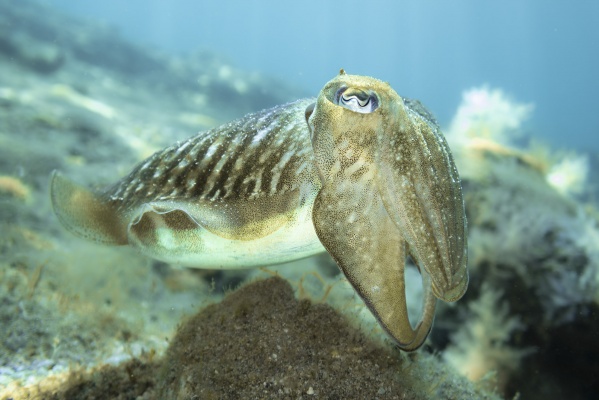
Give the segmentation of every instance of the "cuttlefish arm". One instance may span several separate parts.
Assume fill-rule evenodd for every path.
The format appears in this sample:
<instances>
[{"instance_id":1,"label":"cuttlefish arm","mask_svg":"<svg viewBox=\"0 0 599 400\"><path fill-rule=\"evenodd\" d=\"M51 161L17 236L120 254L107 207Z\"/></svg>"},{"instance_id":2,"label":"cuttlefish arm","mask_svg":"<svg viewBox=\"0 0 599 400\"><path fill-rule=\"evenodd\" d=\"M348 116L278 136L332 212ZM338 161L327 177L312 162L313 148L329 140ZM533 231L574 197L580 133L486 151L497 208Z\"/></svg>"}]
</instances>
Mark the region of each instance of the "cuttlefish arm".
<instances>
[{"instance_id":1,"label":"cuttlefish arm","mask_svg":"<svg viewBox=\"0 0 599 400\"><path fill-rule=\"evenodd\" d=\"M437 298L449 302L457 301L466 291L468 282L467 263L466 223L463 199L459 177L451 154L444 138L436 127L408 109L398 126L410 127L409 133L397 131L379 132L377 139L379 149L393 149L393 151L377 151L377 163L379 167L377 183L385 208L409 245L409 253L419 267L423 267L431 277L431 288Z\"/></svg>"},{"instance_id":2,"label":"cuttlefish arm","mask_svg":"<svg viewBox=\"0 0 599 400\"><path fill-rule=\"evenodd\" d=\"M315 230L320 240L384 328L396 341L399 347L408 351L416 349L425 341L433 323L436 300L454 301L461 297L467 287L465 220L460 184L452 158L438 130L418 112L410 109L388 84L371 78L342 74L327 84L321 93L314 108L307 110L313 148L322 186L315 200L312 215ZM406 255L411 255L421 272L424 288L423 311L419 322L413 327L407 314L404 274Z\"/></svg>"},{"instance_id":3,"label":"cuttlefish arm","mask_svg":"<svg viewBox=\"0 0 599 400\"><path fill-rule=\"evenodd\" d=\"M430 295L431 291L426 288L426 303L422 320L414 330L409 323L404 276L404 265L406 257L407 244L390 218L379 195L375 191L375 172L372 168L361 171L345 174L341 171L336 172L321 189L315 201L313 211L314 225L321 241L357 291L377 318L385 330L395 338L399 346L405 350L414 350L424 342L431 328L435 310L435 299Z\"/></svg>"}]
</instances>

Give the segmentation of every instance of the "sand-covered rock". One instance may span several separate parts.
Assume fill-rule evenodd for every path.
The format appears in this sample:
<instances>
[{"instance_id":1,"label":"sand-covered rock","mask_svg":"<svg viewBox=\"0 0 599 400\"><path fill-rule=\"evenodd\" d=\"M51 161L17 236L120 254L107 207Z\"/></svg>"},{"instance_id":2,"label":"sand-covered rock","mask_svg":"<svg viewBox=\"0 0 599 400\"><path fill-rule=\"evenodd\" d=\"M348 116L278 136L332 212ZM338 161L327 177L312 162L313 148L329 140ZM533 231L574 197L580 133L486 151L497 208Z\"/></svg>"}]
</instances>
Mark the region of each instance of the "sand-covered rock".
<instances>
[{"instance_id":1,"label":"sand-covered rock","mask_svg":"<svg viewBox=\"0 0 599 400\"><path fill-rule=\"evenodd\" d=\"M52 380L29 392L21 392L24 398L35 395L45 399L234 399L498 399L498 396L477 388L470 382L445 368L435 356L425 354L409 357L392 348L373 341L354 327L341 315L326 304L316 304L308 300L297 300L290 284L282 279L275 277L249 284L228 295L222 302L208 306L182 324L171 341L165 357L157 361L148 354L115 367L104 366L91 373L74 373L56 388Z\"/></svg>"}]
</instances>

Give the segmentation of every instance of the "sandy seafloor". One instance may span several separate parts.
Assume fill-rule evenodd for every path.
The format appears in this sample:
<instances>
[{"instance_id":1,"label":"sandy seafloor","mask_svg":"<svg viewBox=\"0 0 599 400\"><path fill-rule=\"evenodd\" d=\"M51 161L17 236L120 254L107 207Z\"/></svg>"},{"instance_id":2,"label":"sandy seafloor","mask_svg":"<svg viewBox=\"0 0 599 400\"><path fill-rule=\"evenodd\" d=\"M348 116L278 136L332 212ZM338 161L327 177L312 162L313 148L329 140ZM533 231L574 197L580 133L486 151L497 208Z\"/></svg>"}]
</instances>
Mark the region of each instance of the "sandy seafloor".
<instances>
[{"instance_id":1,"label":"sandy seafloor","mask_svg":"<svg viewBox=\"0 0 599 400\"><path fill-rule=\"evenodd\" d=\"M244 398L429 399L592 399L599 393L599 230L593 182L585 181L585 166L596 158L535 145L514 147L507 128L501 123L506 103L513 116L525 117L527 106L505 100L499 91L482 87L477 93L492 99L480 116L472 108L467 92L451 126L445 128L462 177L470 232L470 286L465 298L452 305L439 304L434 330L422 350L407 355L395 349L326 254L277 267L225 272L181 268L146 258L128 247L107 247L78 239L64 230L52 213L47 189L53 169L89 187L100 187L112 183L157 149L248 113L316 93L305 93L289 84L246 72L209 51L177 59L124 41L104 26L73 20L32 3L1 0L0 5L0 398L85 399ZM409 278L411 304L417 305L421 285L415 272Z\"/></svg>"}]
</instances>

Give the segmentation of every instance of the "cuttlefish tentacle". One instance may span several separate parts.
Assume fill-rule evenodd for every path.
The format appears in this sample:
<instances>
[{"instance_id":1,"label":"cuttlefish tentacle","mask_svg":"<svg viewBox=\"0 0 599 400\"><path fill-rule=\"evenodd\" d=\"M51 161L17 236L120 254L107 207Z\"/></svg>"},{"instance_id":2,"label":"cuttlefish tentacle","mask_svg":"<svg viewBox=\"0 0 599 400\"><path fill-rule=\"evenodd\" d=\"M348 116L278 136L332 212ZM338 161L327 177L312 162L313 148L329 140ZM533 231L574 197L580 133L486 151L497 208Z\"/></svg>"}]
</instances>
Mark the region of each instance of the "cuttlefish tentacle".
<instances>
[{"instance_id":1,"label":"cuttlefish tentacle","mask_svg":"<svg viewBox=\"0 0 599 400\"><path fill-rule=\"evenodd\" d=\"M465 219L459 179L445 142L432 122L407 107L402 100L388 85L375 79L342 74L325 85L313 110L307 112L316 163L323 186L315 201L312 215L315 229L320 240L383 326L404 350L413 350L421 346L431 329L437 297L446 301L456 301L465 291L467 284L465 245ZM407 254L411 255L418 266L423 279L424 293L422 316L414 329L410 323L406 305L404 271Z\"/></svg>"}]
</instances>

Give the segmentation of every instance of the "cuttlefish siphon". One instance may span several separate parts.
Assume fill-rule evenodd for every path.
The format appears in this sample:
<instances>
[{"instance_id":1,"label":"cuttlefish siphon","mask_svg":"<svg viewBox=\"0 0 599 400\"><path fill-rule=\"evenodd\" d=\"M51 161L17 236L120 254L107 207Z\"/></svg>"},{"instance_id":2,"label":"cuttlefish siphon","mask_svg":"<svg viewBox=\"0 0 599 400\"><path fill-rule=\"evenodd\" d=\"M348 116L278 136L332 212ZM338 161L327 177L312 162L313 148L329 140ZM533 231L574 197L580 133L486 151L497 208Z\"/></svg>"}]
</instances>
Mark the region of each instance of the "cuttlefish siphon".
<instances>
[{"instance_id":1,"label":"cuttlefish siphon","mask_svg":"<svg viewBox=\"0 0 599 400\"><path fill-rule=\"evenodd\" d=\"M400 97L387 83L369 77L349 75L342 70L339 75L326 84L316 99L301 100L253 114L198 135L160 151L138 164L129 175L100 193L88 190L54 172L51 184L51 197L55 213L66 228L79 236L107 244L132 245L148 256L168 262L200 268L239 268L281 263L327 250L382 326L404 351L416 350L424 342L432 326L437 298L452 303L464 294L468 283L466 221L460 180L449 148L435 121L420 103ZM419 268L424 288L423 309L419 322L413 327L408 316L404 274L408 254Z\"/></svg>"}]
</instances>

